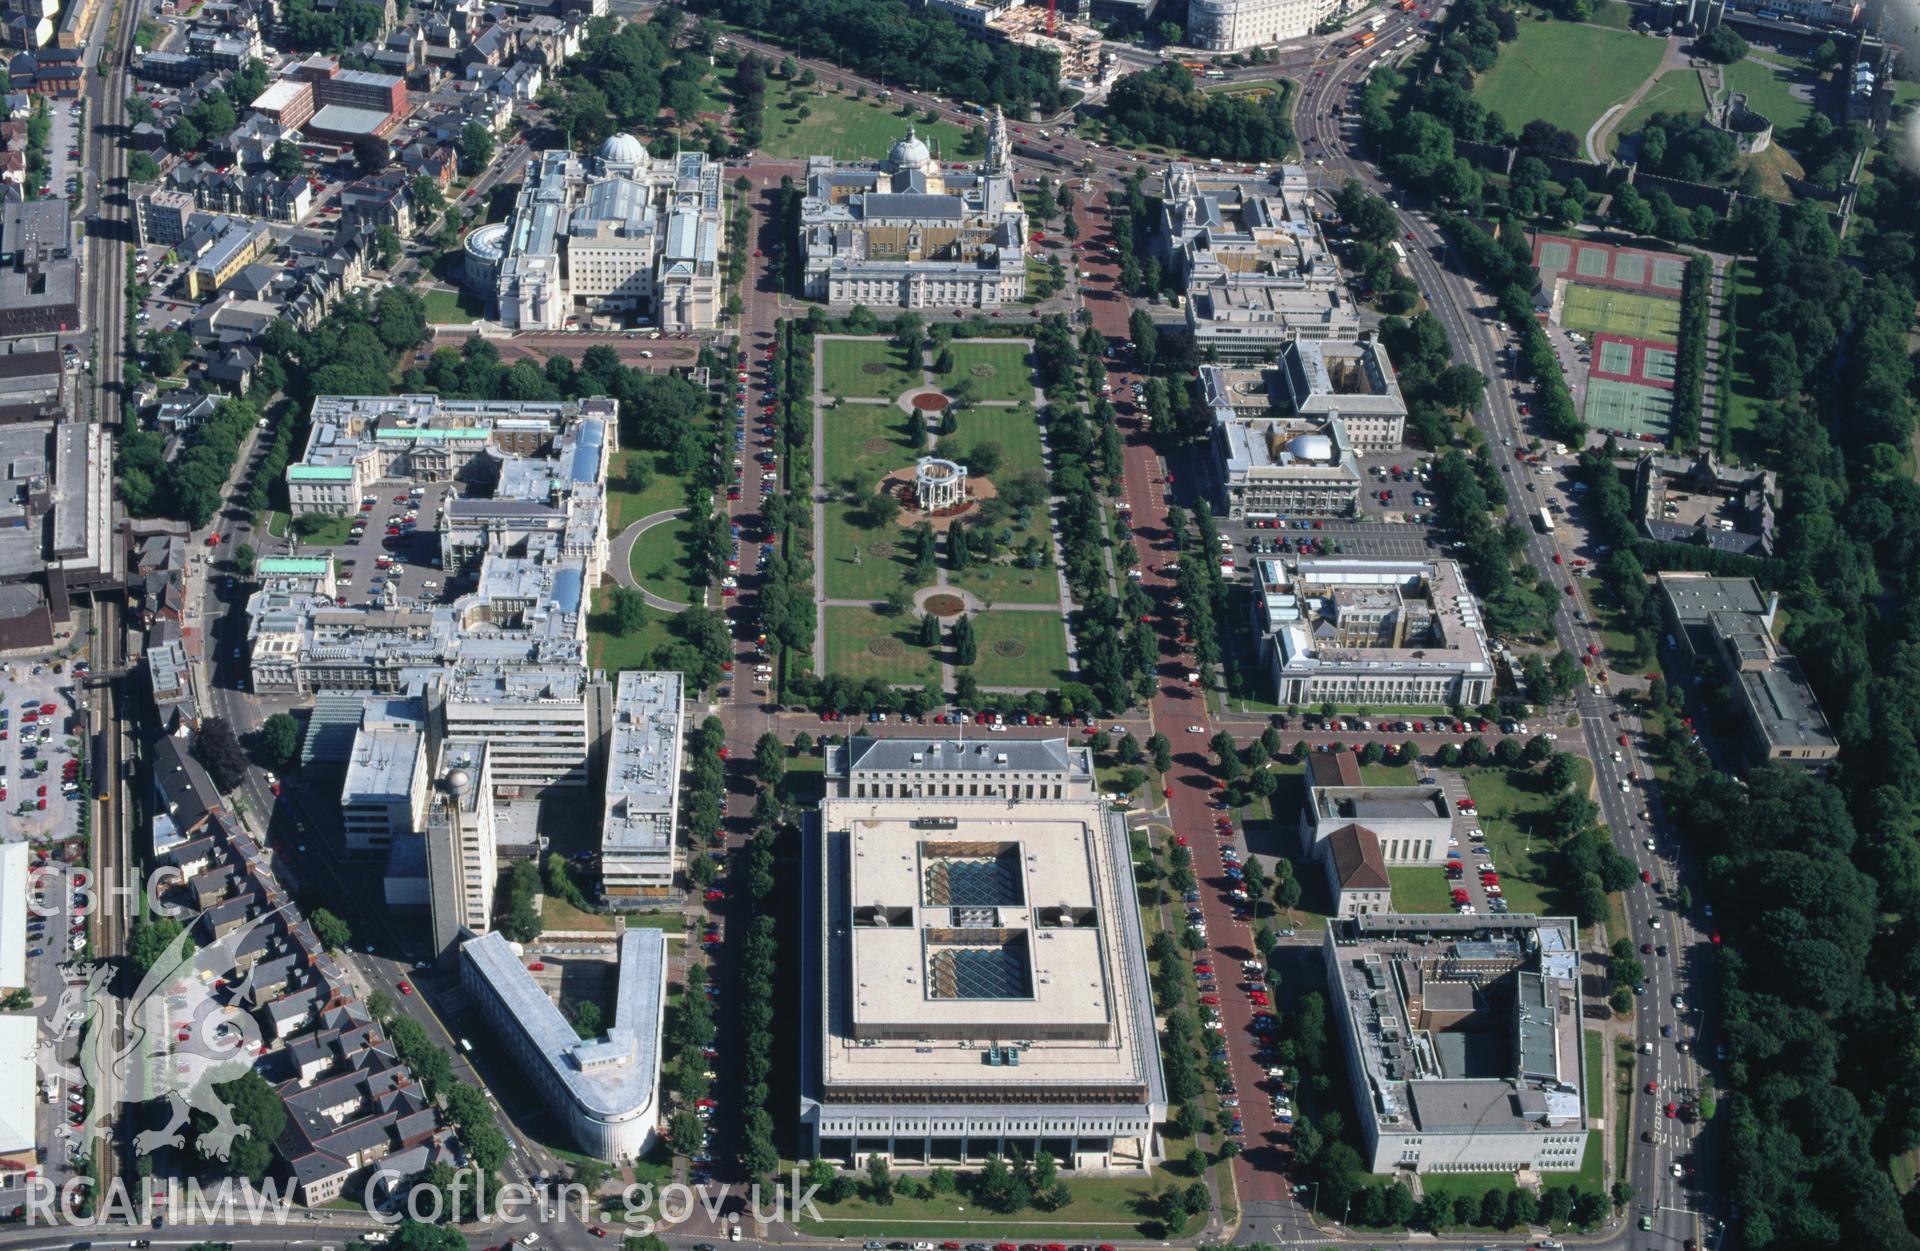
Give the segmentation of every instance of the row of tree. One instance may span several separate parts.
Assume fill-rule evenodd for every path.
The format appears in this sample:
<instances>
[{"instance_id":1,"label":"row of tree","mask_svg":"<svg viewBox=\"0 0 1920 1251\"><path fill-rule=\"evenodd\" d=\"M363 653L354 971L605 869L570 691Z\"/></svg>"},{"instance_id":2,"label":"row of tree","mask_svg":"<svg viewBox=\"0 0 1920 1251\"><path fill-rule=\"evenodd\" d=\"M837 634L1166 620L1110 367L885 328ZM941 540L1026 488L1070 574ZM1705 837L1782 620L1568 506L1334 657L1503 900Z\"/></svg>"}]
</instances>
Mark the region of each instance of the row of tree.
<instances>
[{"instance_id":1,"label":"row of tree","mask_svg":"<svg viewBox=\"0 0 1920 1251\"><path fill-rule=\"evenodd\" d=\"M748 1176L766 1179L777 1173L780 1165L772 1107L773 1029L780 948L775 910L776 848L786 826L787 807L780 792L786 774L787 748L769 732L756 743L754 774L756 785L755 826L732 877L736 892L747 907L746 933L740 945L740 1041L742 1049L739 1089L741 1110L739 1163ZM796 752L812 745L805 733L796 737Z\"/></svg>"},{"instance_id":2,"label":"row of tree","mask_svg":"<svg viewBox=\"0 0 1920 1251\"><path fill-rule=\"evenodd\" d=\"M1061 703L1068 710L1109 714L1132 705L1141 692L1150 690L1157 648L1150 629L1139 622L1143 612L1124 610L1113 594L1108 564L1110 552L1124 568L1132 560L1131 543L1114 543L1115 526L1108 522L1103 501L1121 472L1122 447L1114 411L1103 393L1105 339L1090 327L1077 337L1064 315L1049 314L1035 328L1034 360L1047 400L1044 416L1052 462L1049 487L1059 501L1055 528L1061 542L1061 562L1077 606L1073 624L1081 660L1080 681L1062 687ZM1127 607L1138 608L1139 597L1125 592Z\"/></svg>"}]
</instances>

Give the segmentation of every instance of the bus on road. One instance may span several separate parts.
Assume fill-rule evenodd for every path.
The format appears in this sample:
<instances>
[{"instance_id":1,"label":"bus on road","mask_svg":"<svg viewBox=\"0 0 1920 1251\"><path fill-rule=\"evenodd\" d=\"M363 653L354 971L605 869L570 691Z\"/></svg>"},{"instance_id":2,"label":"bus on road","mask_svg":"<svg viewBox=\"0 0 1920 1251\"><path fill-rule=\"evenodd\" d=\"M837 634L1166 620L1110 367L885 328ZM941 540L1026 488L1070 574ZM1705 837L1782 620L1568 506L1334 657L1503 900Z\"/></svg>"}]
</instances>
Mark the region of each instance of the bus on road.
<instances>
[{"instance_id":1,"label":"bus on road","mask_svg":"<svg viewBox=\"0 0 1920 1251\"><path fill-rule=\"evenodd\" d=\"M1551 536L1555 531L1555 525L1550 511L1542 506L1537 515L1537 519L1541 533Z\"/></svg>"}]
</instances>

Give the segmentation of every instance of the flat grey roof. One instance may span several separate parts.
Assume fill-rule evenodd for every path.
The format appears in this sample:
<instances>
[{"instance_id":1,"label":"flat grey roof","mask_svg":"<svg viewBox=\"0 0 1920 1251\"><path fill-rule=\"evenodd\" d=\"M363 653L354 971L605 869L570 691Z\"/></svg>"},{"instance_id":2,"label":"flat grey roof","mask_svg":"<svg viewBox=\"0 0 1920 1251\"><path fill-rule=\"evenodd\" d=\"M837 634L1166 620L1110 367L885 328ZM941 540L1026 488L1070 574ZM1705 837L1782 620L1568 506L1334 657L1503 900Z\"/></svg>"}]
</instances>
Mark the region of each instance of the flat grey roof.
<instances>
[{"instance_id":1,"label":"flat grey roof","mask_svg":"<svg viewBox=\"0 0 1920 1251\"><path fill-rule=\"evenodd\" d=\"M600 1039L582 1040L497 931L467 942L460 950L497 997L584 1114L600 1119L619 1119L655 1103L666 972L665 937L661 930L639 927L626 929L619 942L619 973L611 1028Z\"/></svg>"},{"instance_id":2,"label":"flat grey roof","mask_svg":"<svg viewBox=\"0 0 1920 1251\"><path fill-rule=\"evenodd\" d=\"M357 799L404 796L409 793L416 770L421 764L421 733L414 729L384 728L361 728L357 734L341 794L343 803L350 803Z\"/></svg>"},{"instance_id":3,"label":"flat grey roof","mask_svg":"<svg viewBox=\"0 0 1920 1251\"><path fill-rule=\"evenodd\" d=\"M1683 626L1707 624L1715 613L1729 611L1752 615L1763 615L1767 609L1767 600L1754 579L1745 577L1716 577L1662 574L1659 583L1668 600L1679 623Z\"/></svg>"},{"instance_id":4,"label":"flat grey roof","mask_svg":"<svg viewBox=\"0 0 1920 1251\"><path fill-rule=\"evenodd\" d=\"M1837 749L1838 743L1797 660L1781 655L1773 664L1762 670L1744 670L1739 674L1750 704L1761 723L1770 746Z\"/></svg>"},{"instance_id":5,"label":"flat grey roof","mask_svg":"<svg viewBox=\"0 0 1920 1251\"><path fill-rule=\"evenodd\" d=\"M671 848L677 799L682 723L682 675L676 672L625 671L619 675L607 765L602 855L660 853Z\"/></svg>"}]
</instances>

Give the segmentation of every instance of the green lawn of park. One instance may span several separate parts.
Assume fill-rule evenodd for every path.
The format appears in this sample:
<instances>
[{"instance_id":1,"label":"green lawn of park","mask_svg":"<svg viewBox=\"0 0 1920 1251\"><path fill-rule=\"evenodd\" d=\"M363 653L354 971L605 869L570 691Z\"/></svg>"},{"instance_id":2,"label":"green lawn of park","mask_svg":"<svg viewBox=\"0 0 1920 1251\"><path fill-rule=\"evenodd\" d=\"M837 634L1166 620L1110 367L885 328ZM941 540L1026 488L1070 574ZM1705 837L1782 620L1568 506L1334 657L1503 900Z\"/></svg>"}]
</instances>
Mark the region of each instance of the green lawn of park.
<instances>
[{"instance_id":1,"label":"green lawn of park","mask_svg":"<svg viewBox=\"0 0 1920 1251\"><path fill-rule=\"evenodd\" d=\"M1025 402L1034 396L1029 344L1021 342L956 342L947 346L953 357L954 371L939 377L940 385L948 389L963 381L970 382L975 400Z\"/></svg>"},{"instance_id":2,"label":"green lawn of park","mask_svg":"<svg viewBox=\"0 0 1920 1251\"><path fill-rule=\"evenodd\" d=\"M1517 39L1503 47L1496 65L1477 80L1475 94L1488 109L1501 115L1516 133L1533 119L1541 118L1583 139L1590 126L1611 106L1626 99L1658 65L1664 48L1662 41L1598 26L1552 20L1521 22Z\"/></svg>"}]
</instances>

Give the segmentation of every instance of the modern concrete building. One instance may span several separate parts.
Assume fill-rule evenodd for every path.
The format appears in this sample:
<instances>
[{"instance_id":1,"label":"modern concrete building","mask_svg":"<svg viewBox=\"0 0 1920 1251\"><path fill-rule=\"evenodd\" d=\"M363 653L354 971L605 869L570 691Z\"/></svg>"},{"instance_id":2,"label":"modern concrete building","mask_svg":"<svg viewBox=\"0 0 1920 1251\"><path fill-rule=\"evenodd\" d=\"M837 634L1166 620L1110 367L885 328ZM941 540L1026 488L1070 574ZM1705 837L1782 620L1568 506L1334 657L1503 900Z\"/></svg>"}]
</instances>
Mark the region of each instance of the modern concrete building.
<instances>
[{"instance_id":1,"label":"modern concrete building","mask_svg":"<svg viewBox=\"0 0 1920 1251\"><path fill-rule=\"evenodd\" d=\"M1213 52L1234 52L1287 40L1300 39L1313 33L1323 22L1345 6L1336 0L1190 0L1187 16L1187 42L1194 47Z\"/></svg>"},{"instance_id":2,"label":"modern concrete building","mask_svg":"<svg viewBox=\"0 0 1920 1251\"><path fill-rule=\"evenodd\" d=\"M438 959L449 956L463 936L490 931L499 872L490 756L487 743L480 739L448 738L440 742L436 778L426 822L427 887L432 949Z\"/></svg>"},{"instance_id":3,"label":"modern concrete building","mask_svg":"<svg viewBox=\"0 0 1920 1251\"><path fill-rule=\"evenodd\" d=\"M600 852L601 894L610 903L626 903L667 894L672 889L679 856L675 834L684 722L682 675L676 672L625 671L619 675L608 742Z\"/></svg>"},{"instance_id":4,"label":"modern concrete building","mask_svg":"<svg viewBox=\"0 0 1920 1251\"><path fill-rule=\"evenodd\" d=\"M1344 1049L1363 1141L1362 1168L1373 1173L1575 1172L1590 1144L1583 1096L1589 1076L1585 1071L1577 925L1572 919L1519 916L1400 915L1388 913L1328 919L1324 944L1331 1008Z\"/></svg>"},{"instance_id":5,"label":"modern concrete building","mask_svg":"<svg viewBox=\"0 0 1920 1251\"><path fill-rule=\"evenodd\" d=\"M654 1144L659 1111L659 1083L667 975L665 935L654 928L631 928L619 936L619 969L610 1028L599 1038L582 1040L505 939L495 932L470 940L461 947L462 985L478 1004L482 1017L508 1048L542 1105L563 1123L578 1150L597 1159L628 1164L645 1155Z\"/></svg>"},{"instance_id":6,"label":"modern concrete building","mask_svg":"<svg viewBox=\"0 0 1920 1251\"><path fill-rule=\"evenodd\" d=\"M1458 564L1450 560L1288 557L1257 558L1253 626L1274 681L1274 702L1291 705L1478 705L1492 698L1495 675L1485 627Z\"/></svg>"},{"instance_id":7,"label":"modern concrete building","mask_svg":"<svg viewBox=\"0 0 1920 1251\"><path fill-rule=\"evenodd\" d=\"M1302 848L1307 856L1327 859L1333 839L1358 826L1374 843L1380 864L1388 866L1443 865L1457 818L1444 790L1438 785L1370 786L1363 783L1356 757L1352 752L1310 754L1305 779L1306 800L1299 823Z\"/></svg>"},{"instance_id":8,"label":"modern concrete building","mask_svg":"<svg viewBox=\"0 0 1920 1251\"><path fill-rule=\"evenodd\" d=\"M374 728L363 726L357 733L340 797L345 852L350 856L383 856L397 839L424 829L428 788L425 729L423 725Z\"/></svg>"},{"instance_id":9,"label":"modern concrete building","mask_svg":"<svg viewBox=\"0 0 1920 1251\"><path fill-rule=\"evenodd\" d=\"M39 1021L32 1012L0 1014L0 1187L9 1189L21 1185L45 1167L36 1154L40 1147L35 1095L42 1076L37 1069Z\"/></svg>"},{"instance_id":10,"label":"modern concrete building","mask_svg":"<svg viewBox=\"0 0 1920 1251\"><path fill-rule=\"evenodd\" d=\"M484 226L468 237L464 274L471 288L496 302L498 320L508 327L525 330L561 330L580 317L640 320L675 333L715 327L725 305L720 254L725 232L725 201L721 166L698 152L680 152L669 158L652 158L637 138L621 132L608 138L589 162L564 149L543 152L529 166L505 234Z\"/></svg>"},{"instance_id":11,"label":"modern concrete building","mask_svg":"<svg viewBox=\"0 0 1920 1251\"><path fill-rule=\"evenodd\" d=\"M30 909L28 863L30 847L26 841L0 843L0 995L26 988L27 927Z\"/></svg>"},{"instance_id":12,"label":"modern concrete building","mask_svg":"<svg viewBox=\"0 0 1920 1251\"><path fill-rule=\"evenodd\" d=\"M1675 643L1691 662L1713 666L1729 684L1745 725L1747 749L1755 759L1820 767L1838 756L1839 744L1796 657L1784 649L1772 634L1778 606L1778 593L1764 593L1753 579L1716 577L1692 573L1660 573L1658 581L1665 620Z\"/></svg>"},{"instance_id":13,"label":"modern concrete building","mask_svg":"<svg viewBox=\"0 0 1920 1251\"><path fill-rule=\"evenodd\" d=\"M1011 138L998 109L989 121L986 156L978 170L938 163L926 143L909 131L882 163L846 164L818 155L807 162L800 235L805 254L804 291L807 297L838 306L925 308L1001 308L1025 295L1028 222L1012 173Z\"/></svg>"},{"instance_id":14,"label":"modern concrete building","mask_svg":"<svg viewBox=\"0 0 1920 1251\"><path fill-rule=\"evenodd\" d=\"M62 198L28 200L8 199L0 203L0 337L70 332L80 329L79 289L80 261L74 250L68 202Z\"/></svg>"},{"instance_id":15,"label":"modern concrete building","mask_svg":"<svg viewBox=\"0 0 1920 1251\"><path fill-rule=\"evenodd\" d=\"M495 796L504 799L529 798L553 787L584 792L588 785L589 750L594 738L595 704L604 697L605 682L594 682L584 667L574 664L543 666L462 662L437 677L429 689L428 701L438 707L447 735L487 742Z\"/></svg>"},{"instance_id":16,"label":"modern concrete building","mask_svg":"<svg viewBox=\"0 0 1920 1251\"><path fill-rule=\"evenodd\" d=\"M828 761L828 794L805 837L802 1131L810 1154L856 1165L877 1154L904 1168L978 1164L990 1154L1051 1152L1065 1168L1094 1172L1146 1171L1161 1157L1166 1100L1124 818L1093 796L1039 797L1078 788L1079 763L1057 743L965 745L927 740L874 740L860 752L841 746ZM1012 748L1034 749L1015 770Z\"/></svg>"},{"instance_id":17,"label":"modern concrete building","mask_svg":"<svg viewBox=\"0 0 1920 1251\"><path fill-rule=\"evenodd\" d=\"M824 772L828 795L845 798L928 798L1070 799L1096 797L1096 781L1090 748L1070 746L1066 739L980 741L858 737L824 748Z\"/></svg>"}]
</instances>

